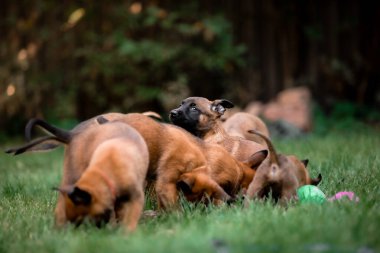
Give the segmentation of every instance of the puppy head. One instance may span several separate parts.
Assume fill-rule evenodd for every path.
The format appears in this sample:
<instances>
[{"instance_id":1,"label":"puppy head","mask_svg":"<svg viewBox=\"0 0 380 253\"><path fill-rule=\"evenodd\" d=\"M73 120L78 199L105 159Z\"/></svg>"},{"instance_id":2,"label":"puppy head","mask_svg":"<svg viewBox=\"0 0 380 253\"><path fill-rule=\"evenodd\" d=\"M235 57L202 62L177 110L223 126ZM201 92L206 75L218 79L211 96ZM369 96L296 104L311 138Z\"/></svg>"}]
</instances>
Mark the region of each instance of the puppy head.
<instances>
[{"instance_id":1,"label":"puppy head","mask_svg":"<svg viewBox=\"0 0 380 253\"><path fill-rule=\"evenodd\" d=\"M223 115L227 108L232 108L234 105L229 101L225 99L219 99L212 101L202 97L189 97L182 101L181 105L177 108L172 110L169 115L169 117L173 124L177 125L196 135L197 135L201 132L206 132L214 126L215 121Z\"/></svg>"},{"instance_id":2,"label":"puppy head","mask_svg":"<svg viewBox=\"0 0 380 253\"><path fill-rule=\"evenodd\" d=\"M292 171L297 175L298 182L300 186L308 184L317 186L321 181L322 177L320 173L317 178L311 178L307 169L307 164L308 166L309 161L308 159L300 160L295 156L293 155L289 155L287 156L283 156L286 158L282 159L286 161L287 162L281 165L287 169L285 170Z\"/></svg>"},{"instance_id":3,"label":"puppy head","mask_svg":"<svg viewBox=\"0 0 380 253\"><path fill-rule=\"evenodd\" d=\"M215 203L225 202L230 200L231 198L209 175L202 173L197 173L189 172L181 175L177 183L177 190L182 191L187 200L191 202L199 202L208 203L208 197Z\"/></svg>"},{"instance_id":4,"label":"puppy head","mask_svg":"<svg viewBox=\"0 0 380 253\"><path fill-rule=\"evenodd\" d=\"M104 224L108 222L111 218L113 212L111 206L98 196L89 190L84 190L84 189L74 185L75 186L68 186L64 187L56 188L64 197L65 201L65 210L67 219L74 224L79 225L86 219L93 223L99 227Z\"/></svg>"},{"instance_id":5,"label":"puppy head","mask_svg":"<svg viewBox=\"0 0 380 253\"><path fill-rule=\"evenodd\" d=\"M195 175L190 173L186 173L182 175L177 183L177 190L181 191L184 195L186 199L190 202L200 201L202 198L204 193L204 189L201 187L199 187L199 183L197 180Z\"/></svg>"}]
</instances>

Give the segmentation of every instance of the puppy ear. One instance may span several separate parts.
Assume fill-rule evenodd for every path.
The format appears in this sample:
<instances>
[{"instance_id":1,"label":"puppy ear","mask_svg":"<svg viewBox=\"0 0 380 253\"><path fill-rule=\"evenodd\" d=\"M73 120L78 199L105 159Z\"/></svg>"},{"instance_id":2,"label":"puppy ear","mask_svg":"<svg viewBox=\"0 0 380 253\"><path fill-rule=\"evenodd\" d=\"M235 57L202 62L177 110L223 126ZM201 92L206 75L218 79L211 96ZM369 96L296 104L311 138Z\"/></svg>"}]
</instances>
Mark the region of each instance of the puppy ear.
<instances>
[{"instance_id":1,"label":"puppy ear","mask_svg":"<svg viewBox=\"0 0 380 253\"><path fill-rule=\"evenodd\" d=\"M110 121L102 116L100 116L96 118L96 120L98 123L98 124L102 125L100 124L104 124Z\"/></svg>"},{"instance_id":2,"label":"puppy ear","mask_svg":"<svg viewBox=\"0 0 380 253\"><path fill-rule=\"evenodd\" d=\"M71 201L76 205L89 205L91 202L91 198L92 200L91 194L73 185L69 186L57 187L54 188L54 190L57 190L61 193L68 196Z\"/></svg>"},{"instance_id":3,"label":"puppy ear","mask_svg":"<svg viewBox=\"0 0 380 253\"><path fill-rule=\"evenodd\" d=\"M91 194L77 187L75 187L73 192L69 194L68 195L68 196L75 205L88 205L90 204L92 199Z\"/></svg>"},{"instance_id":4,"label":"puppy ear","mask_svg":"<svg viewBox=\"0 0 380 253\"><path fill-rule=\"evenodd\" d=\"M300 161L304 164L305 168L306 168L309 162L309 159L305 159Z\"/></svg>"},{"instance_id":5,"label":"puppy ear","mask_svg":"<svg viewBox=\"0 0 380 253\"><path fill-rule=\"evenodd\" d=\"M195 182L195 180L194 176L188 175L182 175L176 185L178 190L181 190L184 194L188 194L192 193L192 189Z\"/></svg>"},{"instance_id":6,"label":"puppy ear","mask_svg":"<svg viewBox=\"0 0 380 253\"><path fill-rule=\"evenodd\" d=\"M225 99L216 99L218 100L214 100L211 105L211 110L216 112L221 115L223 115L226 110L226 108L232 108L234 107L233 103Z\"/></svg>"},{"instance_id":7,"label":"puppy ear","mask_svg":"<svg viewBox=\"0 0 380 253\"><path fill-rule=\"evenodd\" d=\"M321 181L322 179L322 177L320 173L317 178L311 178L311 185L317 186Z\"/></svg>"},{"instance_id":8,"label":"puppy ear","mask_svg":"<svg viewBox=\"0 0 380 253\"><path fill-rule=\"evenodd\" d=\"M215 102L226 108L233 108L234 106L234 104L228 100L224 99L218 99L213 102Z\"/></svg>"},{"instance_id":9,"label":"puppy ear","mask_svg":"<svg viewBox=\"0 0 380 253\"><path fill-rule=\"evenodd\" d=\"M249 166L250 168L255 169L264 161L268 154L268 150L262 150L260 151L259 151L249 157L248 160L244 161L243 163Z\"/></svg>"}]
</instances>

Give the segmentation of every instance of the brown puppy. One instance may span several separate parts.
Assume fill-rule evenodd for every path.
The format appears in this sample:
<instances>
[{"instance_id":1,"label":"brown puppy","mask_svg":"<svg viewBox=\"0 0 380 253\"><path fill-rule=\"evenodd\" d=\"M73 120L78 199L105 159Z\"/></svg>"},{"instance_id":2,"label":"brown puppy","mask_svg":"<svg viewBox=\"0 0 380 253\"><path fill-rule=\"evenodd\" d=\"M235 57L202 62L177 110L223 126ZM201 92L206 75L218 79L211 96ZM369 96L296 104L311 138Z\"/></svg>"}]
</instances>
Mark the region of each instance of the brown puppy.
<instances>
[{"instance_id":1,"label":"brown puppy","mask_svg":"<svg viewBox=\"0 0 380 253\"><path fill-rule=\"evenodd\" d=\"M224 188L233 195L241 188L247 188L254 175L254 170L250 169L256 167L266 157L267 151L260 152L247 158L244 164L237 161L230 156L226 150L218 145L207 144L182 129L172 125L159 123L141 114L131 113L133 114L109 113L88 120L80 124L71 131L75 135L95 125L104 123L108 121L120 121L128 124L137 129L146 141L150 155L150 160L148 172L148 179L152 179L156 181L156 190L160 206L164 208L169 208L177 203L178 194L177 187L182 190L190 188L194 190L190 193L200 196L206 193L217 202L229 200L231 197L222 189ZM65 162L64 171L64 177L69 179L76 173L70 162ZM59 133L60 136L64 136L57 129L47 125L40 121L36 121L32 124L41 126L45 129L54 134ZM70 152L66 152L65 161L67 156L74 156ZM55 135L47 138L57 138ZM187 185L185 189L180 188L185 185ZM48 145L41 148L50 148ZM198 187L193 187L195 183Z\"/></svg>"},{"instance_id":2,"label":"brown puppy","mask_svg":"<svg viewBox=\"0 0 380 253\"><path fill-rule=\"evenodd\" d=\"M100 124L104 124L110 121L116 121L129 124L140 132L143 137L146 141L149 151L150 161L147 176L148 181L155 180L155 188L158 201L160 207L167 209L174 207L177 203L178 196L177 185L181 175L187 172L191 172L197 175L203 175L203 189L207 188L207 192L212 199L224 201L232 198L210 177L211 171L202 148L202 141L180 128L172 125L162 124L146 116L136 113L129 114L113 113L108 113L88 120L81 123L69 132L63 130L50 125L42 120L35 119L30 121L26 128L26 136L30 135L31 129L36 125L41 127L53 135L36 139L19 148L8 150L8 152L17 154L29 151L40 150L47 150L53 148L62 143L69 144L65 150L65 154L62 185L72 184L78 180L88 163L89 159L88 153L77 152L83 145L82 134ZM56 210L56 222L61 225L66 219L66 215L60 211L65 209L61 207L63 202L59 199ZM90 149L85 151L92 153Z\"/></svg>"},{"instance_id":3,"label":"brown puppy","mask_svg":"<svg viewBox=\"0 0 380 253\"><path fill-rule=\"evenodd\" d=\"M255 174L255 170L252 168L257 168L262 161L262 156L267 154L265 150L263 153L258 153L254 154L248 159L244 163L239 161L234 158L221 146L217 144L213 144L205 143L203 150L206 155L207 160L210 167L210 177L214 180L231 196L233 196L240 192L244 194L246 191ZM200 201L206 192L210 197L209 190L207 188L207 184L204 183L209 177L198 173L193 173L184 173L176 185L184 192L185 197L190 201Z\"/></svg>"},{"instance_id":4,"label":"brown puppy","mask_svg":"<svg viewBox=\"0 0 380 253\"><path fill-rule=\"evenodd\" d=\"M116 122L110 123L90 128L74 138L71 142L67 152L71 152L69 161L79 166L82 163L88 162L88 165L78 181L72 185L64 185L59 188L64 197L66 219L72 222L81 222L84 217L89 217L97 222L107 222L110 218L110 213L115 212L116 220L121 222L127 231L133 231L136 227L144 207L144 184L149 162L149 156L147 147L141 135L134 129L125 124ZM90 157L90 160L82 159L82 156L86 157Z\"/></svg>"},{"instance_id":5,"label":"brown puppy","mask_svg":"<svg viewBox=\"0 0 380 253\"><path fill-rule=\"evenodd\" d=\"M121 221L128 231L134 230L137 224L144 206L144 194L143 187L148 167L149 157L147 147L144 140L136 130L124 123L114 122L102 125L96 125L79 132L68 132L54 127L40 120L39 122L53 130L56 135L40 138L41 142L36 141L12 152L17 153L33 150L34 145L43 145L52 140L62 143L67 144L65 151L63 177L59 190L62 194L58 197L58 201L55 210L55 220L57 226L62 226L68 221L80 223L86 216L97 223L109 221L113 212L116 219Z\"/></svg>"},{"instance_id":6,"label":"brown puppy","mask_svg":"<svg viewBox=\"0 0 380 253\"><path fill-rule=\"evenodd\" d=\"M242 162L247 161L253 154L260 153L263 155L261 157L263 161L266 156L266 152L267 148L261 144L234 136L230 136L225 130L222 125L220 118L223 115L227 108L232 108L233 104L227 100L223 99L212 101L202 97L189 97L182 101L180 107L172 110L169 115L172 122L204 140L208 143L218 144L224 147L233 157Z\"/></svg>"},{"instance_id":7,"label":"brown puppy","mask_svg":"<svg viewBox=\"0 0 380 253\"><path fill-rule=\"evenodd\" d=\"M266 142L261 138L255 135L248 133L248 130L254 130L259 132L268 137L269 137L269 131L267 127L263 121L258 117L252 114L244 112L237 112L223 122L223 127L229 135L233 136L237 136L245 139L253 141L262 145L266 146Z\"/></svg>"},{"instance_id":8,"label":"brown puppy","mask_svg":"<svg viewBox=\"0 0 380 253\"><path fill-rule=\"evenodd\" d=\"M296 197L296 190L300 187L307 184L318 185L322 178L320 174L317 179L311 179L306 168L308 160L299 161L294 155L285 156L285 155L277 154L270 140L265 136L258 132L250 131L250 133L254 133L264 139L267 143L269 150L269 155L266 160L264 160L258 168L254 178L247 190L247 196L246 205L248 205L250 199L258 199L267 197L271 192L273 198L276 202L285 203L289 200Z\"/></svg>"},{"instance_id":9,"label":"brown puppy","mask_svg":"<svg viewBox=\"0 0 380 253\"><path fill-rule=\"evenodd\" d=\"M262 161L262 156L267 154L255 154L248 158L245 164L237 161L223 148L218 145L208 144L186 132L181 128L167 124L159 123L141 114L132 113L119 115L120 118L116 119L114 114L109 115L104 113L97 121L112 120L119 120L130 125L140 132L144 138L148 146L150 157L149 173L151 178L155 178L155 187L160 205L165 208L169 208L177 203L178 195L177 189L183 190L186 197L190 200L199 200L205 193L217 202L229 200L230 196L227 193L232 195L237 193L243 184L246 188L253 177L255 171L250 168L256 166Z\"/></svg>"}]
</instances>

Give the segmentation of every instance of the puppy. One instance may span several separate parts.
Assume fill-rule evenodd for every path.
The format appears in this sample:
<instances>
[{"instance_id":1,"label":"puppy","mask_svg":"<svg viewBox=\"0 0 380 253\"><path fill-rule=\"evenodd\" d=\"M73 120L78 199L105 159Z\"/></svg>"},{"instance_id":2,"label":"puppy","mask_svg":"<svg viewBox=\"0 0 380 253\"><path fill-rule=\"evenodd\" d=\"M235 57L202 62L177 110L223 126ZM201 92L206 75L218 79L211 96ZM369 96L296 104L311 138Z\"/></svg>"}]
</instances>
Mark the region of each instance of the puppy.
<instances>
[{"instance_id":1,"label":"puppy","mask_svg":"<svg viewBox=\"0 0 380 253\"><path fill-rule=\"evenodd\" d=\"M66 144L63 175L61 186L57 189L62 193L58 198L55 214L56 225L61 226L69 222L80 224L84 218L88 218L98 224L109 221L114 214L116 220L121 222L127 231L133 231L136 227L144 206L144 181L147 173L149 158L148 150L145 141L135 129L123 123L117 122L108 123L103 125L95 125L80 132L71 132L56 128L41 120L39 122L54 132L55 136L44 137L19 149L8 150L8 153L19 153L33 150L33 146L44 145L51 140Z\"/></svg>"},{"instance_id":2,"label":"puppy","mask_svg":"<svg viewBox=\"0 0 380 253\"><path fill-rule=\"evenodd\" d=\"M217 203L230 200L232 195L236 194L242 187L247 187L254 174L254 170L250 167L255 167L265 158L266 154L259 153L251 155L244 163L238 161L231 156L225 149L218 145L210 144L206 143L200 139L195 137L183 129L173 125L156 122L150 118L140 114L132 113L128 114L120 115L119 120L132 126L143 136L148 146L150 157L150 161L149 170L152 171L151 175L155 180L155 187L159 205L165 209L172 207L177 203L178 197L178 190L183 191L187 199L191 201L197 201L206 194ZM104 114L97 120L102 121L113 118L114 119L113 115Z\"/></svg>"},{"instance_id":3,"label":"puppy","mask_svg":"<svg viewBox=\"0 0 380 253\"><path fill-rule=\"evenodd\" d=\"M266 150L254 154L247 158L244 163L238 162L223 148L218 145L208 144L200 139L193 136L181 128L171 125L157 122L141 114L133 113L129 114L113 113L108 113L88 120L79 124L70 132L77 134L98 124L102 124L111 121L120 121L128 124L135 128L142 135L146 142L148 147L150 159L147 180L155 182L155 188L158 201L159 207L165 209L169 209L176 205L178 197L178 190L184 191L189 200L198 200L206 194L216 203L230 200L231 196L225 192L227 191L231 194L235 194L238 190L247 188L254 175L254 169L268 155ZM52 133L60 133L57 129L44 124L43 121L37 120L32 125L38 125ZM64 168L64 178L70 177L72 170L70 163L66 162ZM71 156L71 153L66 152L66 156ZM57 138L55 135L47 138ZM50 148L49 145L44 148Z\"/></svg>"},{"instance_id":4,"label":"puppy","mask_svg":"<svg viewBox=\"0 0 380 253\"><path fill-rule=\"evenodd\" d=\"M114 211L117 219L123 224L128 231L133 231L136 227L144 207L144 183L148 168L149 156L147 147L144 140L138 132L127 125L122 123L115 122L94 127L82 133L79 138L75 138L70 144L75 147L76 154L72 153L72 156L78 156L82 163L83 161L79 156L89 152L91 157L88 165L80 178L74 185L64 186L58 189L63 194L65 201L66 218L72 222L81 222L86 215L97 222L107 222L110 218L110 214ZM97 143L92 148L92 143ZM90 151L94 148L93 152Z\"/></svg>"},{"instance_id":5,"label":"puppy","mask_svg":"<svg viewBox=\"0 0 380 253\"><path fill-rule=\"evenodd\" d=\"M269 137L269 131L265 123L258 117L252 114L244 112L237 112L223 122L223 127L229 135L233 136L237 136L245 139L253 141L262 145L266 146L266 142L261 138L255 135L248 133L248 130L253 130L257 131L261 133L267 137Z\"/></svg>"},{"instance_id":6,"label":"puppy","mask_svg":"<svg viewBox=\"0 0 380 253\"><path fill-rule=\"evenodd\" d=\"M260 165L256 171L255 177L249 186L247 191L246 206L249 204L249 200L265 198L271 193L274 200L283 204L296 197L296 190L300 187L307 184L318 185L322 178L320 173L317 179L311 179L306 168L308 160L301 161L295 156L291 155L287 156L288 155L277 154L271 142L267 137L260 133L255 131L249 131L249 132L257 135L266 141L269 149L269 156Z\"/></svg>"},{"instance_id":7,"label":"puppy","mask_svg":"<svg viewBox=\"0 0 380 253\"><path fill-rule=\"evenodd\" d=\"M213 144L205 143L204 148L204 152L206 155L207 160L210 167L211 177L214 180L233 198L239 193L245 194L246 191L255 174L255 170L262 161L262 156L267 156L267 151L256 153L244 162L241 162L232 157L223 147L217 144ZM202 175L203 174L193 173L184 173L176 185L184 192L185 197L190 201L201 201L204 196L204 193L208 193L207 185L203 182L209 178Z\"/></svg>"},{"instance_id":8,"label":"puppy","mask_svg":"<svg viewBox=\"0 0 380 253\"><path fill-rule=\"evenodd\" d=\"M32 128L37 125L49 132L53 136L46 137L42 137L29 143L22 147L12 150L15 153L22 153L31 149L40 150L48 149L52 147L51 142L56 142L62 140L62 142L71 144L72 139L78 140L78 143L74 143L66 148L65 154L63 178L64 182L69 181L80 176L82 170L78 170L78 166L74 166L83 154L78 156L74 148L71 152L71 148L81 144L80 138L75 138L72 136L80 136L87 131L99 125L106 124L109 122L119 122L130 125L140 133L146 142L148 148L150 160L147 174L147 178L150 182L154 181L159 207L163 209L169 209L176 208L178 197L177 181L180 181L180 176L185 173L191 172L195 175L202 175L203 181L203 185L210 197L218 202L230 200L232 198L210 177L211 171L202 147L203 142L179 127L174 126L157 122L151 118L139 113L122 114L120 113L108 113L88 120L81 123L67 133L41 120L33 120L27 127L27 136ZM61 213L57 213L56 217L61 217L65 217ZM82 159L84 163L87 159Z\"/></svg>"},{"instance_id":9,"label":"puppy","mask_svg":"<svg viewBox=\"0 0 380 253\"><path fill-rule=\"evenodd\" d=\"M244 162L251 156L256 153L261 153L262 161L266 156L266 152L267 148L261 144L234 136L230 136L223 127L220 118L223 115L227 108L232 108L233 104L227 100L223 99L212 101L202 97L189 97L182 101L180 107L173 109L170 113L169 117L173 124L177 125L185 129L194 135L204 140L208 143L218 144L222 146L235 158L240 161Z\"/></svg>"}]
</instances>

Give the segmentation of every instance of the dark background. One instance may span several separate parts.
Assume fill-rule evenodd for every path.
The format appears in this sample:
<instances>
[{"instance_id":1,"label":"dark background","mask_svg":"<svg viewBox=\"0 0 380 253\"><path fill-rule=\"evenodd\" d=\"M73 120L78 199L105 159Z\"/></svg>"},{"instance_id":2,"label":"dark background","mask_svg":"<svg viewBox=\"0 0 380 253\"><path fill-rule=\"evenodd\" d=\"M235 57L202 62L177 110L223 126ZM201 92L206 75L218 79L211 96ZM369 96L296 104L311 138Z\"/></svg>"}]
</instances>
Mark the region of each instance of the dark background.
<instances>
[{"instance_id":1,"label":"dark background","mask_svg":"<svg viewBox=\"0 0 380 253\"><path fill-rule=\"evenodd\" d=\"M3 0L0 9L0 123L3 135L20 134L27 120L32 117L40 117L55 122L62 122L82 120L107 111L118 111L125 112L151 110L166 114L184 98L191 95L203 96L212 99L224 97L243 107L253 100L269 101L280 91L293 86L308 86L319 112L335 116L341 114L373 124L379 121L380 95L380 1L370 1L253 0L239 1L230 0L156 1L54 1L32 0L25 1Z\"/></svg>"}]
</instances>

